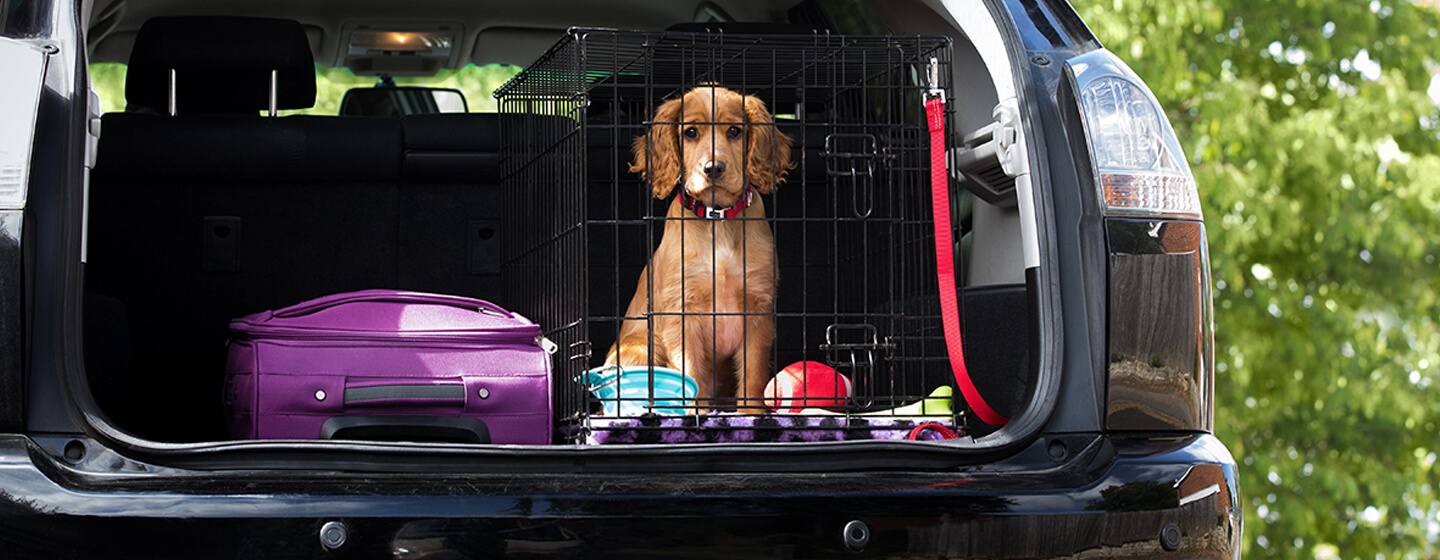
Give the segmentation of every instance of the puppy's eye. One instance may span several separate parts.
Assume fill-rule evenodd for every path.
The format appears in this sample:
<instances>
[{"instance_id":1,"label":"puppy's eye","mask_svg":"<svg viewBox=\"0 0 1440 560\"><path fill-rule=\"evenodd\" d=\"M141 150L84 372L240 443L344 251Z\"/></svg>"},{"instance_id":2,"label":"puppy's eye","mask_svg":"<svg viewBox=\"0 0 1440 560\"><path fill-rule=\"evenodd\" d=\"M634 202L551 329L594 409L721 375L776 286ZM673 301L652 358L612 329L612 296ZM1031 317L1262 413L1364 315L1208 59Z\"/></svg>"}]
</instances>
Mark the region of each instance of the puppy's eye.
<instances>
[{"instance_id":1,"label":"puppy's eye","mask_svg":"<svg viewBox=\"0 0 1440 560\"><path fill-rule=\"evenodd\" d=\"M699 133L697 128L693 127L688 127L684 129L683 133L685 137L690 140L694 140L698 138Z\"/></svg>"},{"instance_id":2,"label":"puppy's eye","mask_svg":"<svg viewBox=\"0 0 1440 560\"><path fill-rule=\"evenodd\" d=\"M727 137L731 139L736 139L741 135L742 131L741 127L735 126L731 126L727 131Z\"/></svg>"}]
</instances>

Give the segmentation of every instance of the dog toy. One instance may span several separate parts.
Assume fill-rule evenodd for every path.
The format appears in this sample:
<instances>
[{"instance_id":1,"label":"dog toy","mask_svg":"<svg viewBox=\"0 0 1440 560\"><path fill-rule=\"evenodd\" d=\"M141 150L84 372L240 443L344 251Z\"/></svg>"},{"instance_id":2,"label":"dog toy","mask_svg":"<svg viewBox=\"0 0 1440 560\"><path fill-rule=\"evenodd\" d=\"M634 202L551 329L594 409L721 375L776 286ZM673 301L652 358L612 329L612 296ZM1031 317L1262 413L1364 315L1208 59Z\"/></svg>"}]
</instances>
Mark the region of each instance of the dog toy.
<instances>
[{"instance_id":1,"label":"dog toy","mask_svg":"<svg viewBox=\"0 0 1440 560\"><path fill-rule=\"evenodd\" d=\"M929 416L948 417L953 416L952 402L954 389L947 385L941 385L934 390L924 400L896 408L855 414L849 414L849 416L866 417L912 417ZM806 415L839 415L824 409L811 408L797 412Z\"/></svg>"},{"instance_id":2,"label":"dog toy","mask_svg":"<svg viewBox=\"0 0 1440 560\"><path fill-rule=\"evenodd\" d=\"M839 373L832 367L813 361L800 361L787 366L771 379L765 390L765 404L773 410L784 413L798 413L807 408L843 408L846 404L846 398L853 394L853 386L849 378Z\"/></svg>"}]
</instances>

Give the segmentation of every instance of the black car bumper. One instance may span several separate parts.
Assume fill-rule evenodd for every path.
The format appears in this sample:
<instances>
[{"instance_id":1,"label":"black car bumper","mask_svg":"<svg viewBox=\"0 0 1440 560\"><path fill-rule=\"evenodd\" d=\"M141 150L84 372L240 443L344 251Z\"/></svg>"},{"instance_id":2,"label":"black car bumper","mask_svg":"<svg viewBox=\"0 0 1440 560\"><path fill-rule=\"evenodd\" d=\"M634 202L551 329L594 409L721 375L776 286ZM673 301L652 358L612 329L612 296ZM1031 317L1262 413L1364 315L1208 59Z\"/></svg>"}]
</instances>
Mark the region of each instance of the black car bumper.
<instances>
[{"instance_id":1,"label":"black car bumper","mask_svg":"<svg viewBox=\"0 0 1440 560\"><path fill-rule=\"evenodd\" d=\"M77 466L51 456L67 442L0 436L0 547L8 557L283 558L288 557L489 558L596 557L655 558L826 558L839 556L901 558L1053 558L1082 554L1121 558L1172 554L1187 558L1234 558L1238 553L1242 519L1233 459L1222 443L1209 434L1178 437L1089 438L1085 447L1045 468L1005 468L1003 464L949 472L870 472L835 474L631 474L439 475L326 472L197 472L141 465L107 453L93 453ZM1042 460L1056 450L1043 439L1026 451Z\"/></svg>"}]
</instances>

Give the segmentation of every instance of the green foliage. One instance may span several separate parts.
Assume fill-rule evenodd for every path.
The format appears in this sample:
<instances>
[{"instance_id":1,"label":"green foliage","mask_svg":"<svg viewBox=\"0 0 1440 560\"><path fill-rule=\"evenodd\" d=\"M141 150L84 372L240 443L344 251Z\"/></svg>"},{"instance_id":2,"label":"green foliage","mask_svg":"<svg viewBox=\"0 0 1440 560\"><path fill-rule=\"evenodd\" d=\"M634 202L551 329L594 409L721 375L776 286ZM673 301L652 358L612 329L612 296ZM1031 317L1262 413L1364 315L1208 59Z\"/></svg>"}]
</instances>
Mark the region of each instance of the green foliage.
<instances>
[{"instance_id":1,"label":"green foliage","mask_svg":"<svg viewBox=\"0 0 1440 560\"><path fill-rule=\"evenodd\" d=\"M122 112L125 108L124 94L125 86L125 75L126 65L119 63L103 62L91 64L89 68L91 83L100 98L102 114L112 112Z\"/></svg>"},{"instance_id":2,"label":"green foliage","mask_svg":"<svg viewBox=\"0 0 1440 560\"><path fill-rule=\"evenodd\" d=\"M470 112L495 112L499 109L491 93L520 71L519 66L495 65L478 66L468 65L457 70L445 69L430 77L395 78L397 85L406 86L420 86L458 89L465 95ZM326 69L317 66L317 98L314 108L294 113L302 114L335 115L339 110L339 104L346 90L358 87L373 87L379 80L372 76L356 76L347 69L342 68Z\"/></svg>"},{"instance_id":3,"label":"green foliage","mask_svg":"<svg viewBox=\"0 0 1440 560\"><path fill-rule=\"evenodd\" d=\"M1217 433L1240 461L1246 520L1246 558L1426 558L1440 555L1440 475L1434 467L1440 448L1440 282L1440 113L1425 92L1440 64L1440 15L1429 0L1075 0L1076 7L1101 41L1132 65L1154 91L1176 126L1201 188L1215 285Z\"/></svg>"}]
</instances>

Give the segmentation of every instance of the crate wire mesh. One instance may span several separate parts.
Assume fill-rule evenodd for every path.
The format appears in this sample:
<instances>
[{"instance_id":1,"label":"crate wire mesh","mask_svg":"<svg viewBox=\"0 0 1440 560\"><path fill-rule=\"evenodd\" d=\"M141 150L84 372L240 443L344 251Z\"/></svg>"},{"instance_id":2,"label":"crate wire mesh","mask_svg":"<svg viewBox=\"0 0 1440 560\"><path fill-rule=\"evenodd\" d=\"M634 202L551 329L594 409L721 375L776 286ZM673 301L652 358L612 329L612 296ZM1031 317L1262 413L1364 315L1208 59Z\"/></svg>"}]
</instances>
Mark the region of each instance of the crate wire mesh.
<instances>
[{"instance_id":1,"label":"crate wire mesh","mask_svg":"<svg viewBox=\"0 0 1440 560\"><path fill-rule=\"evenodd\" d=\"M603 407L589 388L574 381L602 362L625 320L655 322L662 316L651 307L639 316L627 316L627 307L664 231L669 200L654 200L648 185L630 170L632 141L647 134L658 105L700 85L716 85L761 99L794 145L788 180L764 200L768 218L743 225L773 230L777 287L775 309L768 317L776 333L766 377L788 364L805 360L827 363L850 380L854 389L844 405L805 419L765 420L768 441L880 436L813 430L817 424L890 424L877 419L902 412L949 410L948 388L953 384L939 320L929 176L929 141L923 103L928 66L939 64L942 89L949 91L950 39L938 36L741 35L717 33L649 32L575 28L527 69L497 91L505 150L505 214L507 302L542 325L562 350L557 356L557 415L580 428L578 438L616 424L601 421L624 415ZM632 405L653 414L625 425L636 441L723 441L725 429L701 417L764 406L732 397L678 403L651 390ZM746 313L701 312L716 321ZM659 371L647 368L642 374L652 390ZM669 413L688 415L689 419L653 417ZM755 438L757 427L748 423L746 438Z\"/></svg>"}]
</instances>

